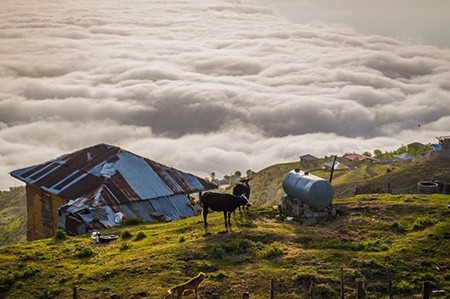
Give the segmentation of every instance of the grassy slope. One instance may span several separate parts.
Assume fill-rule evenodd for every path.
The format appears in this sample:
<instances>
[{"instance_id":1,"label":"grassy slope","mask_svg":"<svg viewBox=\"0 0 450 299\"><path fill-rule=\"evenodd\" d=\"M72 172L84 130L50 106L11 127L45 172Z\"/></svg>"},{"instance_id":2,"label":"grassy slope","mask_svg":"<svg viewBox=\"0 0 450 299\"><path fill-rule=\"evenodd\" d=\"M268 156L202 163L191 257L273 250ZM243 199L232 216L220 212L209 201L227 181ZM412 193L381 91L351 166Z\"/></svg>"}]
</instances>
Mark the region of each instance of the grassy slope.
<instances>
[{"instance_id":1,"label":"grassy slope","mask_svg":"<svg viewBox=\"0 0 450 299\"><path fill-rule=\"evenodd\" d=\"M209 214L210 232L205 234L200 216L169 223L161 223L114 228L115 232L122 233L126 230L133 236L127 240L120 239L106 245L91 245L88 236L70 237L62 242L49 239L3 247L0 251L0 298L35 298L47 287L50 297L69 298L73 283L78 287L78 293L81 298L107 298L114 292L125 298L132 298L141 292L147 292L149 298L162 298L168 287L182 282L202 271L209 275L199 290L202 299L209 292L219 292L223 298L240 298L243 291L249 291L252 298L267 298L269 293L269 279L275 278L275 298L305 298L311 280L315 282L314 298L337 298L339 287L339 267L344 266L347 298L355 297L355 280L362 277L367 280L368 298L387 298L386 267L392 268L396 298L413 298L420 292L422 280L431 280L434 288L444 289L450 294L450 258L448 254L450 223L450 210L447 206L450 197L441 195L363 195L337 201L338 204L344 204L350 208L350 215L312 227L292 222L279 222L271 210L262 208L254 209L250 218L241 217L236 212L232 232L223 233L223 215L218 213ZM90 257L76 257L77 253L89 253L90 249L94 254ZM136 241L139 232L145 233L146 238ZM185 298L194 298L192 293Z\"/></svg>"},{"instance_id":2,"label":"grassy slope","mask_svg":"<svg viewBox=\"0 0 450 299\"><path fill-rule=\"evenodd\" d=\"M346 171L334 171L333 184L335 191L335 198L344 198L353 195L356 187L362 187L367 190L376 189L386 192L388 191L388 183L391 183L391 191L394 193L414 193L417 189L417 183L422 180L438 180L447 181L450 177L450 160L441 160L439 161L431 161L420 163L396 163L387 165L373 164L362 164L358 168ZM325 172L319 168L309 168L303 167L297 162L281 164L271 166L260 171L253 176L250 182L252 189L251 200L258 205L268 206L277 205L281 199L284 193L282 189L282 180L288 171L297 168L307 171L324 178L328 179L330 175L329 171Z\"/></svg>"},{"instance_id":3,"label":"grassy slope","mask_svg":"<svg viewBox=\"0 0 450 299\"><path fill-rule=\"evenodd\" d=\"M348 171L335 171L333 182L336 198L341 198L352 196L356 186L366 186L366 190L372 188L387 191L387 185L390 181L393 193L405 193L414 192L418 181L425 179L444 180L450 178L450 160L425 163L399 163L391 165L370 165L364 164L359 168ZM21 187L10 191L0 191L0 245L12 244L25 241L26 237L26 204L25 189ZM282 179L287 172L300 166L298 162L274 165L262 170L254 175L251 180L252 192L251 200L254 204L266 206L277 205L284 193L281 187ZM328 179L329 173L316 168L302 168L324 178ZM387 174L387 169L393 171Z\"/></svg>"},{"instance_id":4,"label":"grassy slope","mask_svg":"<svg viewBox=\"0 0 450 299\"><path fill-rule=\"evenodd\" d=\"M24 242L26 239L26 201L25 190L24 186L19 188L16 188L10 191L0 191L0 245L15 244L13 243Z\"/></svg>"}]
</instances>

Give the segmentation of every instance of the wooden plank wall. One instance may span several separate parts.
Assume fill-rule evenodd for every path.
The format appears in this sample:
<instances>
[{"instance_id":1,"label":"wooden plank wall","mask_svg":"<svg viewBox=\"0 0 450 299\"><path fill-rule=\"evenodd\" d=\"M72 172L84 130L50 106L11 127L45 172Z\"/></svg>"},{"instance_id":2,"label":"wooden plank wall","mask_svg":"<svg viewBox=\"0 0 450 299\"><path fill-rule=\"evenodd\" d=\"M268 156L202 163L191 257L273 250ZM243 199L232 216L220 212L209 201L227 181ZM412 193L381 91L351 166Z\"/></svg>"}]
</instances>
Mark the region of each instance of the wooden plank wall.
<instances>
[{"instance_id":1,"label":"wooden plank wall","mask_svg":"<svg viewBox=\"0 0 450 299\"><path fill-rule=\"evenodd\" d=\"M45 210L50 209L51 215L46 215L45 219L51 219L54 223L45 223L43 212L43 190L37 187L30 185L26 185L27 201L27 214L28 218L27 223L27 240L30 241L54 236L57 229L58 219L58 208L62 205L68 202L68 200L54 194L50 194L51 200L51 206L47 206Z\"/></svg>"}]
</instances>

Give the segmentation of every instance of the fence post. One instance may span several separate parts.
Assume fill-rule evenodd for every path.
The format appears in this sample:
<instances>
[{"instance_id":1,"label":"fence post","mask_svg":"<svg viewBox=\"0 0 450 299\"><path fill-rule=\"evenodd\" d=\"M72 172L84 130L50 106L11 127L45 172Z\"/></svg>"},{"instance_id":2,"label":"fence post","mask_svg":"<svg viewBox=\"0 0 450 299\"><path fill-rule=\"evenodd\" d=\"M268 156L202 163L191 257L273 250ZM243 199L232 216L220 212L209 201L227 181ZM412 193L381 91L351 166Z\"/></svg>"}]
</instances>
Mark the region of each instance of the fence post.
<instances>
[{"instance_id":1,"label":"fence post","mask_svg":"<svg viewBox=\"0 0 450 299\"><path fill-rule=\"evenodd\" d=\"M362 280L358 280L357 283L357 298L360 299L364 299L366 298L365 293L365 282Z\"/></svg>"},{"instance_id":2,"label":"fence post","mask_svg":"<svg viewBox=\"0 0 450 299\"><path fill-rule=\"evenodd\" d=\"M248 292L244 292L242 296L243 299L249 299L250 297L249 293Z\"/></svg>"},{"instance_id":3,"label":"fence post","mask_svg":"<svg viewBox=\"0 0 450 299\"><path fill-rule=\"evenodd\" d=\"M77 290L76 286L73 286L73 299L78 299Z\"/></svg>"},{"instance_id":4,"label":"fence post","mask_svg":"<svg viewBox=\"0 0 450 299\"><path fill-rule=\"evenodd\" d=\"M310 286L308 292L309 298L312 299L313 297L313 293L312 295L314 281L311 279Z\"/></svg>"},{"instance_id":5,"label":"fence post","mask_svg":"<svg viewBox=\"0 0 450 299\"><path fill-rule=\"evenodd\" d=\"M272 277L270 284L270 299L274 299L274 280Z\"/></svg>"},{"instance_id":6,"label":"fence post","mask_svg":"<svg viewBox=\"0 0 450 299\"><path fill-rule=\"evenodd\" d=\"M424 280L422 289L423 299L429 299L430 297L431 288L430 281L425 281Z\"/></svg>"},{"instance_id":7,"label":"fence post","mask_svg":"<svg viewBox=\"0 0 450 299\"><path fill-rule=\"evenodd\" d=\"M391 269L388 269L388 285L389 299L393 299L392 281L392 273Z\"/></svg>"},{"instance_id":8,"label":"fence post","mask_svg":"<svg viewBox=\"0 0 450 299\"><path fill-rule=\"evenodd\" d=\"M340 289L341 297L339 298L344 299L345 299L344 292L344 273L343 268L341 265L340 272Z\"/></svg>"}]
</instances>

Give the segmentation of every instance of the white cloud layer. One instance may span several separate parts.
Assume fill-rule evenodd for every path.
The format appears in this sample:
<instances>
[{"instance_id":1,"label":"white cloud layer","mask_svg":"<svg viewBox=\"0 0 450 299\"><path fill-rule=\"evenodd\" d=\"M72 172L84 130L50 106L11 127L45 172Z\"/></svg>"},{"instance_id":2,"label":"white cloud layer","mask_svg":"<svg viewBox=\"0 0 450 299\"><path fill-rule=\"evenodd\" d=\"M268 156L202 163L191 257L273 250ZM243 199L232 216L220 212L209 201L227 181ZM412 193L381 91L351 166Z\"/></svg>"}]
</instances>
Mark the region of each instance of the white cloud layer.
<instances>
[{"instance_id":1,"label":"white cloud layer","mask_svg":"<svg viewBox=\"0 0 450 299\"><path fill-rule=\"evenodd\" d=\"M15 169L46 161L64 153L102 142L114 144L163 163L204 176L213 171L221 175L239 170L258 170L274 163L296 160L298 155L309 153L320 156L355 151L394 149L412 141L435 142L434 136L450 135L450 50L418 44L409 44L381 36L365 36L350 28L318 23L294 24L273 15L271 10L249 1L230 0L150 1L45 1L5 0L0 11L0 164L0 189L19 183L7 174Z\"/></svg>"}]
</instances>

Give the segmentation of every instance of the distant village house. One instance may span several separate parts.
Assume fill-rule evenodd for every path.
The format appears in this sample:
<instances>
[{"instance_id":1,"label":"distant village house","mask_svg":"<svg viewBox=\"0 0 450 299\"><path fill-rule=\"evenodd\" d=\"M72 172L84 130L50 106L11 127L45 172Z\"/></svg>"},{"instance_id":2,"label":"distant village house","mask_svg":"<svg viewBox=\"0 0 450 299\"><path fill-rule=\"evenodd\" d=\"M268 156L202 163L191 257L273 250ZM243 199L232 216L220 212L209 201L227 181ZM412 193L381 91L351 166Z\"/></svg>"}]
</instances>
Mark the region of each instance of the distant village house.
<instances>
[{"instance_id":1,"label":"distant village house","mask_svg":"<svg viewBox=\"0 0 450 299\"><path fill-rule=\"evenodd\" d=\"M341 163L337 161L334 164L334 170L348 170L351 168ZM331 170L333 166L333 161L329 161L325 163L323 168L326 170Z\"/></svg>"},{"instance_id":2,"label":"distant village house","mask_svg":"<svg viewBox=\"0 0 450 299\"><path fill-rule=\"evenodd\" d=\"M377 161L377 159L360 154L354 153L348 153L344 155L343 158L351 162L355 163L368 161L375 162Z\"/></svg>"},{"instance_id":3,"label":"distant village house","mask_svg":"<svg viewBox=\"0 0 450 299\"><path fill-rule=\"evenodd\" d=\"M59 226L71 234L82 234L91 230L118 225L122 217L137 218L146 221L167 221L179 219L199 214L201 208L190 196L190 194L218 188L215 184L196 176L161 164L112 145L100 144L59 157L45 163L17 170L9 173L14 177L26 183L28 220L27 225L27 240L34 240L53 236Z\"/></svg>"},{"instance_id":4,"label":"distant village house","mask_svg":"<svg viewBox=\"0 0 450 299\"><path fill-rule=\"evenodd\" d=\"M305 166L309 166L314 164L318 162L319 160L320 159L310 154L306 154L301 156L299 156L300 162L300 163Z\"/></svg>"},{"instance_id":5,"label":"distant village house","mask_svg":"<svg viewBox=\"0 0 450 299\"><path fill-rule=\"evenodd\" d=\"M431 159L450 159L450 136L443 136L439 137L435 137L437 138L439 142L439 146L434 148L435 150L429 152L426 158Z\"/></svg>"},{"instance_id":6,"label":"distant village house","mask_svg":"<svg viewBox=\"0 0 450 299\"><path fill-rule=\"evenodd\" d=\"M412 162L414 160L414 156L411 155L407 153L401 153L403 154L396 155L394 156L394 160L402 162Z\"/></svg>"}]
</instances>

